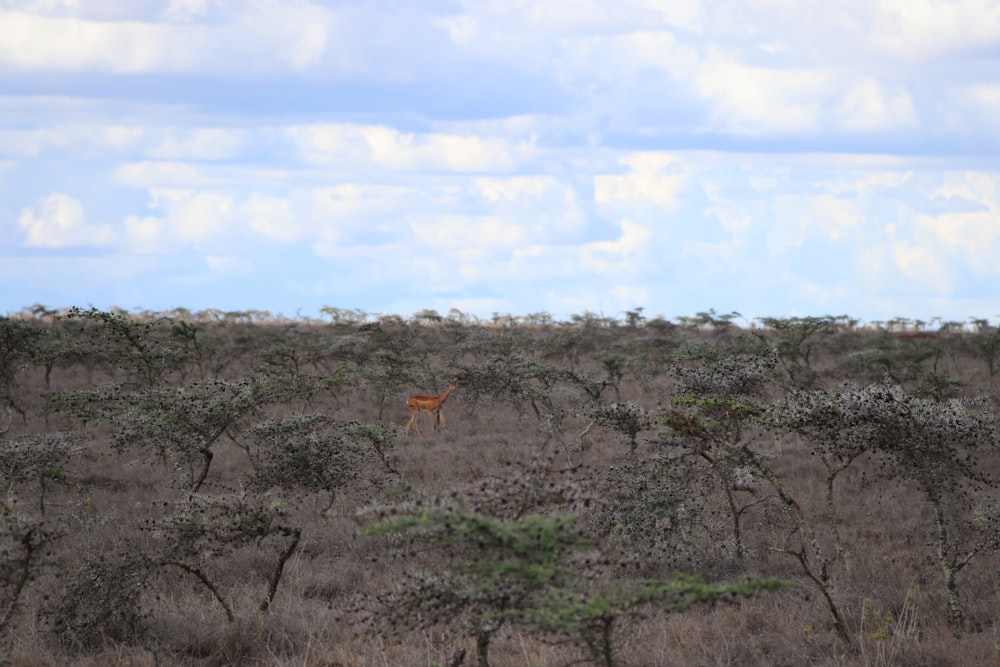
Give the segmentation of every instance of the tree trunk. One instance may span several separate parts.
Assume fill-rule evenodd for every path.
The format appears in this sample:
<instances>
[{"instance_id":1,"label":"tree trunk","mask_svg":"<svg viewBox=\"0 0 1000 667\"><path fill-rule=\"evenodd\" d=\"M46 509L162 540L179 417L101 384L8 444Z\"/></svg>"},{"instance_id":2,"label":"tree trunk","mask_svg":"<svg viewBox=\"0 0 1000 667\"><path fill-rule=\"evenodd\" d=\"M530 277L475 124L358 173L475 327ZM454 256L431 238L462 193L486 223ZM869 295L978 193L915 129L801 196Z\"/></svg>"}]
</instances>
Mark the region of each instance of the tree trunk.
<instances>
[{"instance_id":1,"label":"tree trunk","mask_svg":"<svg viewBox=\"0 0 1000 667\"><path fill-rule=\"evenodd\" d=\"M942 570L946 588L948 592L948 603L949 607L948 622L953 631L958 631L964 624L964 613L961 603L956 580L956 569L948 556L947 550L948 546L948 532L940 499L932 496L931 501L933 506L937 535L937 548L939 563Z\"/></svg>"},{"instance_id":2,"label":"tree trunk","mask_svg":"<svg viewBox=\"0 0 1000 667\"><path fill-rule=\"evenodd\" d=\"M488 658L489 646L492 633L489 631L481 631L476 635L477 651L477 667L490 667Z\"/></svg>"}]
</instances>

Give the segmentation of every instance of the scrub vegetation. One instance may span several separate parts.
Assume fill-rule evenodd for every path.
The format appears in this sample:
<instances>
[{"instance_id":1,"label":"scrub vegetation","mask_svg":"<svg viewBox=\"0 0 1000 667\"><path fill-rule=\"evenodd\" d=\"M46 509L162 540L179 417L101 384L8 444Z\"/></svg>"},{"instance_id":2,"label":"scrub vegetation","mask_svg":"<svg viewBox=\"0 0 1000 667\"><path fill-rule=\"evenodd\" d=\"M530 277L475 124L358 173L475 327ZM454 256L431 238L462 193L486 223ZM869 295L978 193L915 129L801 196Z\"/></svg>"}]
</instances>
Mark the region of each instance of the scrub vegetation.
<instances>
[{"instance_id":1,"label":"scrub vegetation","mask_svg":"<svg viewBox=\"0 0 1000 667\"><path fill-rule=\"evenodd\" d=\"M35 306L0 322L0 665L542 666L573 665L953 665L1000 663L1000 427L997 420L1000 329L987 321L862 323L845 316L754 320L712 311L669 321L632 310L615 319L584 312L562 323L545 313L480 320L458 312L421 311L408 319L325 307L325 320L287 319L260 312L140 312ZM451 385L446 420L420 410L421 429L406 433L410 396L440 397Z\"/></svg>"}]
</instances>

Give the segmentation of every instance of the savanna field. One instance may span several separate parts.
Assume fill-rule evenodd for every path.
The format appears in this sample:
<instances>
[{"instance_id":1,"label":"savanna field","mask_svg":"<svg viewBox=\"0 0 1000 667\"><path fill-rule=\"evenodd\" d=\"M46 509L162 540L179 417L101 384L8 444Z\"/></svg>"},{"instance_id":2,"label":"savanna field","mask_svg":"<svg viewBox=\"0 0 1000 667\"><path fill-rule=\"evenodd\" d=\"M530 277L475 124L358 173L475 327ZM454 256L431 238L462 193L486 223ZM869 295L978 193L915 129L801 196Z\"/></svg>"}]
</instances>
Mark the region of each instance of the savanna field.
<instances>
[{"instance_id":1,"label":"savanna field","mask_svg":"<svg viewBox=\"0 0 1000 667\"><path fill-rule=\"evenodd\" d=\"M1000 328L988 321L859 323L847 317L762 318L751 322L712 311L669 321L629 310L620 320L585 313L562 323L545 314L480 321L453 310L446 318L427 310L407 319L328 308L323 321L215 311L157 313L35 308L0 320L0 664L23 666L384 666L991 665L1000 664L1000 430L997 423ZM413 395L419 433L407 429Z\"/></svg>"}]
</instances>

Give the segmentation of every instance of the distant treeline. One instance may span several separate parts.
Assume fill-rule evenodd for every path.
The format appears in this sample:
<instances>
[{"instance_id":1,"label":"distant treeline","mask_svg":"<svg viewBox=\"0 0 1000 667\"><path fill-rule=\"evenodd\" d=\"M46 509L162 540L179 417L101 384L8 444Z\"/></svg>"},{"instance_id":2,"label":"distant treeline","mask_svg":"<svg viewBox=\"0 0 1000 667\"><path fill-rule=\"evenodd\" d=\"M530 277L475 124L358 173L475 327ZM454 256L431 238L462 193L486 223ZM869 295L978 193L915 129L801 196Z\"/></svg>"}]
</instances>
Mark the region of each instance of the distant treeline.
<instances>
[{"instance_id":1,"label":"distant treeline","mask_svg":"<svg viewBox=\"0 0 1000 667\"><path fill-rule=\"evenodd\" d=\"M738 312L719 313L712 309L687 316L668 318L661 314L646 318L641 306L611 316L587 310L560 320L551 313L539 312L520 315L496 312L485 318L452 307L444 316L434 309L423 309L407 317L399 314L369 313L357 308L352 309L323 306L319 310L323 317L317 318L298 313L294 316L263 310L225 310L214 308L196 310L180 307L159 311L136 308L129 310L113 305L106 312L141 321L153 321L161 319L206 323L210 322L252 324L334 324L338 325L407 324L449 326L478 326L503 328L588 326L605 327L684 327L702 329L722 329L730 327L753 329L782 329L790 326L908 333L923 332L934 333L983 332L996 328L988 319L972 317L959 321L933 317L929 320L901 317L884 320L865 321L848 315L797 316L784 318L771 316L747 318ZM77 306L54 308L41 304L33 304L7 316L18 319L44 320L70 316L81 309Z\"/></svg>"}]
</instances>

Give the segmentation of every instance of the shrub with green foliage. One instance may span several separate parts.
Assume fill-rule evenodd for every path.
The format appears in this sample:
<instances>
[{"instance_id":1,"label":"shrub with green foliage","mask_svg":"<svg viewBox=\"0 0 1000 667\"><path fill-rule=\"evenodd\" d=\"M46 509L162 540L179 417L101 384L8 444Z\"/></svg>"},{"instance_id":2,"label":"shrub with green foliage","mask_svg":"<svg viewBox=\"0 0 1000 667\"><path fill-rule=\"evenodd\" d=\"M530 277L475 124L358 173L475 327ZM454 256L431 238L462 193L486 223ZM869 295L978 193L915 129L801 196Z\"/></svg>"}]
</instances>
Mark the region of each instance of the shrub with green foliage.
<instances>
[{"instance_id":1,"label":"shrub with green foliage","mask_svg":"<svg viewBox=\"0 0 1000 667\"><path fill-rule=\"evenodd\" d=\"M697 577L675 574L663 578L617 580L616 573L631 560L615 557L597 538L586 535L575 515L540 510L549 505L568 507L578 502L589 504L571 479L560 481L561 471L536 467L512 476L510 482L498 479L472 490L467 501L451 495L370 508L360 515L364 535L402 535L402 552L412 558L417 551L431 555L422 569L409 572L401 586L381 595L375 616L385 630L440 625L455 627L476 638L479 666L486 667L491 639L504 624L516 624L533 633L561 641L569 638L583 648L590 659L609 666L616 665L619 623L652 605L668 611L682 611L694 605L752 595L779 587L777 580L751 578L739 584L705 583Z\"/></svg>"}]
</instances>

